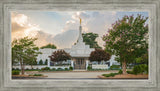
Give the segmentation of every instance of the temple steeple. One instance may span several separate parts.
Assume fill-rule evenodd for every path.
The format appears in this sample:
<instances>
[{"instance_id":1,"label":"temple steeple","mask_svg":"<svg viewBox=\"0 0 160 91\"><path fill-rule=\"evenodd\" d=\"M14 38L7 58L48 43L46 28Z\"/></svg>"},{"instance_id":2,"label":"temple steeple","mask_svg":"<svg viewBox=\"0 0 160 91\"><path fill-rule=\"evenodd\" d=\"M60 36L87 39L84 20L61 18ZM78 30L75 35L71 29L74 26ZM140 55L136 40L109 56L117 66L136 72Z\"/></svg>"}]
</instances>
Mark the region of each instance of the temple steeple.
<instances>
[{"instance_id":1,"label":"temple steeple","mask_svg":"<svg viewBox=\"0 0 160 91\"><path fill-rule=\"evenodd\" d=\"M80 20L80 27L81 25L81 18L79 18Z\"/></svg>"},{"instance_id":2,"label":"temple steeple","mask_svg":"<svg viewBox=\"0 0 160 91\"><path fill-rule=\"evenodd\" d=\"M78 42L81 43L83 42L82 32L81 19L82 18L79 18L80 20L79 33Z\"/></svg>"}]
</instances>

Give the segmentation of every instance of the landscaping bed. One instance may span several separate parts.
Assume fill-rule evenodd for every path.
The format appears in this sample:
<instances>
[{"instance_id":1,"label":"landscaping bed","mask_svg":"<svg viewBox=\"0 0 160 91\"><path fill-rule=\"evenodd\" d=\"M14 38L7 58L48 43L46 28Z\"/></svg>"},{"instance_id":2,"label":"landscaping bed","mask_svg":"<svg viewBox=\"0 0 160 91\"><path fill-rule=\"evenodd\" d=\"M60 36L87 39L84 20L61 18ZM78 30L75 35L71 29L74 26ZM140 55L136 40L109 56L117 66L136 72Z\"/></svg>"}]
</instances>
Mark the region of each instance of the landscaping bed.
<instances>
[{"instance_id":1,"label":"landscaping bed","mask_svg":"<svg viewBox=\"0 0 160 91\"><path fill-rule=\"evenodd\" d=\"M122 75L124 74L117 74L119 75L115 75L114 77L110 76L112 77L99 76L98 77L98 78L105 79L148 79L148 74L140 74L136 75L132 74L128 74Z\"/></svg>"},{"instance_id":2,"label":"landscaping bed","mask_svg":"<svg viewBox=\"0 0 160 91\"><path fill-rule=\"evenodd\" d=\"M12 78L29 78L27 79L32 78L38 78L49 77L42 74L31 74L29 75L12 75Z\"/></svg>"}]
</instances>

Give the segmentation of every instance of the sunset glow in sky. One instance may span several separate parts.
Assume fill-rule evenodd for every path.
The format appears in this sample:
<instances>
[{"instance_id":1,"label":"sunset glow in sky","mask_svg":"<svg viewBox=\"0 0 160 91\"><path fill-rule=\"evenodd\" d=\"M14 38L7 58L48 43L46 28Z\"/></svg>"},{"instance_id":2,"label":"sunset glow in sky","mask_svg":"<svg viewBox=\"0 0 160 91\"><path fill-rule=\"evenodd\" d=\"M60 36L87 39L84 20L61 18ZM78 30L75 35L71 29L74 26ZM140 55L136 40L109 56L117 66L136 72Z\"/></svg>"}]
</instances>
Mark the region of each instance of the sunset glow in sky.
<instances>
[{"instance_id":1,"label":"sunset glow in sky","mask_svg":"<svg viewBox=\"0 0 160 91\"><path fill-rule=\"evenodd\" d=\"M59 48L70 48L77 40L79 31L79 17L83 18L82 19L82 32L84 33L91 32L99 34L99 37L95 40L97 40L99 45L102 47L104 43L102 40L102 36L107 33L109 27L110 29L111 27L111 26L116 20L120 19L125 15L129 15L127 16L134 15L135 18L138 15L136 14L140 14L145 17L148 17L148 12L125 12L105 11L98 11L100 12L92 11L81 11L73 12L69 11L53 12L40 12L16 11L11 13L12 25L12 41L15 39L21 38L26 36L39 38L38 39L35 43L36 45L40 47L45 45L49 43L53 43L54 44Z\"/></svg>"}]
</instances>

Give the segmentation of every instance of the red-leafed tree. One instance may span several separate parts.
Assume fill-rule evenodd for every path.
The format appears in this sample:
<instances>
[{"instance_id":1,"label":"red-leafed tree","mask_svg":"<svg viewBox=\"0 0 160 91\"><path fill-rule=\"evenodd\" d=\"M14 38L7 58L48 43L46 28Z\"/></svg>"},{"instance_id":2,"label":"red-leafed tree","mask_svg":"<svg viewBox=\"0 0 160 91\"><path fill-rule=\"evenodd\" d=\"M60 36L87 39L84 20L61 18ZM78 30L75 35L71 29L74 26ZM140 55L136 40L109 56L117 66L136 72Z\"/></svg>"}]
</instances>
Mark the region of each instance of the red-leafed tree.
<instances>
[{"instance_id":1,"label":"red-leafed tree","mask_svg":"<svg viewBox=\"0 0 160 91\"><path fill-rule=\"evenodd\" d=\"M111 55L105 51L101 49L95 49L95 51L92 51L89 58L90 61L98 61L99 64L102 60L104 61L108 61L110 59Z\"/></svg>"},{"instance_id":2,"label":"red-leafed tree","mask_svg":"<svg viewBox=\"0 0 160 91\"><path fill-rule=\"evenodd\" d=\"M51 60L51 61L60 63L60 64L64 61L69 60L71 58L70 54L69 54L63 50L58 50L54 52L53 52L51 56L49 56Z\"/></svg>"}]
</instances>

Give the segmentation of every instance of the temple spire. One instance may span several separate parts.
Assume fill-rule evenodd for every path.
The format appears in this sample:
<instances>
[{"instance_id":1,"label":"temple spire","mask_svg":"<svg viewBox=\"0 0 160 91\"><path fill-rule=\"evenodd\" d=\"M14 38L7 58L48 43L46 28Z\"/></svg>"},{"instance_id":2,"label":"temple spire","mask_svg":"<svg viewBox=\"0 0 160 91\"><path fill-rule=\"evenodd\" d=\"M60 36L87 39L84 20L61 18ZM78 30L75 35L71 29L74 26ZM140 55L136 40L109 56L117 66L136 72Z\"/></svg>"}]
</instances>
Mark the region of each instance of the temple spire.
<instances>
[{"instance_id":1,"label":"temple spire","mask_svg":"<svg viewBox=\"0 0 160 91\"><path fill-rule=\"evenodd\" d=\"M79 16L80 22L80 27L81 25L81 18Z\"/></svg>"},{"instance_id":2,"label":"temple spire","mask_svg":"<svg viewBox=\"0 0 160 91\"><path fill-rule=\"evenodd\" d=\"M79 16L80 21L79 32L78 42L81 43L79 42L83 42L82 31L81 21L82 21L80 17Z\"/></svg>"}]
</instances>

